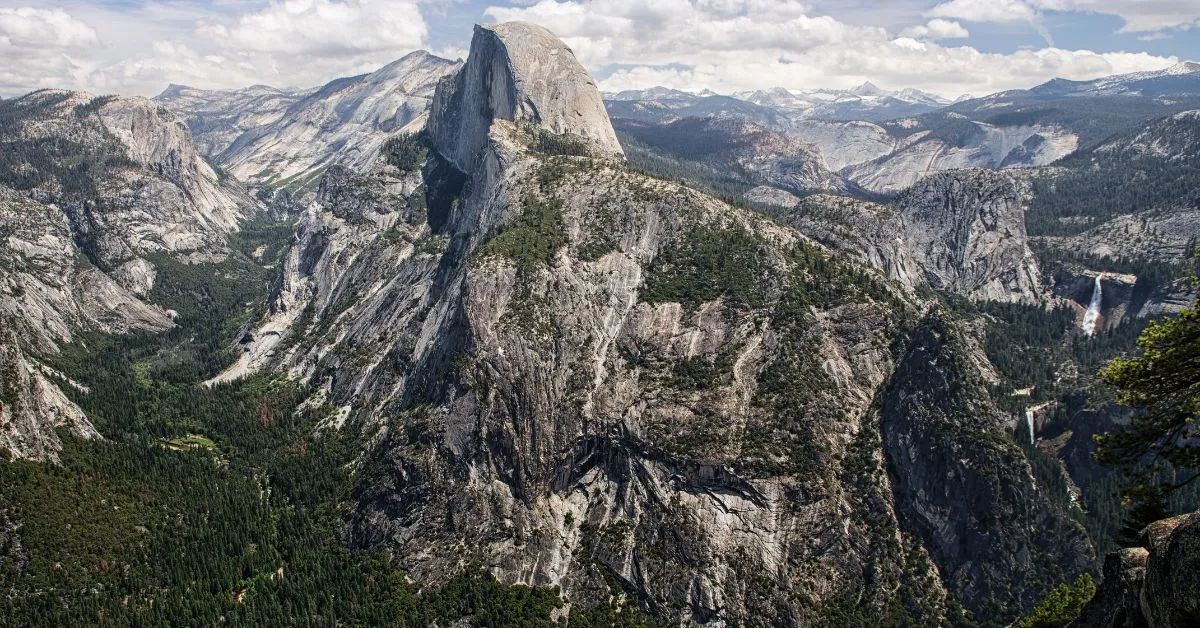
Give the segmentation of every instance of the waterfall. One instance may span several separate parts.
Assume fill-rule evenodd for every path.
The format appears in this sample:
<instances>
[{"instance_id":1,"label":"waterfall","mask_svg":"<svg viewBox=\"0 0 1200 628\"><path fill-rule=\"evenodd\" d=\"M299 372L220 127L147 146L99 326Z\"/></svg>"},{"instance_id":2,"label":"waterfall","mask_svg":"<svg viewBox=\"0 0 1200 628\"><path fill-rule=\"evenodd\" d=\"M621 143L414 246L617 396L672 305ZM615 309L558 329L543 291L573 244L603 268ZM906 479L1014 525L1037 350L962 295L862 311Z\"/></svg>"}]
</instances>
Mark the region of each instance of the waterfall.
<instances>
[{"instance_id":1,"label":"waterfall","mask_svg":"<svg viewBox=\"0 0 1200 628\"><path fill-rule=\"evenodd\" d=\"M1025 416L1028 428L1030 441L1031 444L1035 444L1034 429L1035 429L1034 422L1034 411L1032 407L1028 407L1025 412Z\"/></svg>"},{"instance_id":2,"label":"waterfall","mask_svg":"<svg viewBox=\"0 0 1200 628\"><path fill-rule=\"evenodd\" d=\"M1102 293L1101 275L1099 273L1095 278L1093 293L1086 313L1080 326L1088 336L1094 335L1099 319L1101 311Z\"/></svg>"}]
</instances>

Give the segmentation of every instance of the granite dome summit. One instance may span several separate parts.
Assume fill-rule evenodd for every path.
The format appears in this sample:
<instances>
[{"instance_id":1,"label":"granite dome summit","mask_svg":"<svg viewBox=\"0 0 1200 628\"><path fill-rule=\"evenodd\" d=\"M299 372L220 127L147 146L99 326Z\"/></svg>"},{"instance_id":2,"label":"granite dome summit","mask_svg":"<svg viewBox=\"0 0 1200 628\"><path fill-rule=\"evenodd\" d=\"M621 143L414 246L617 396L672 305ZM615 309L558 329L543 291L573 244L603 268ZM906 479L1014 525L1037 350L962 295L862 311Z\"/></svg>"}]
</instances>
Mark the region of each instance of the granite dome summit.
<instances>
[{"instance_id":1,"label":"granite dome summit","mask_svg":"<svg viewBox=\"0 0 1200 628\"><path fill-rule=\"evenodd\" d=\"M461 72L440 84L432 109L428 131L432 143L442 156L463 170L468 170L481 149L493 119L533 123L555 134L571 134L586 140L602 153L623 154L595 83L567 46L544 27L521 22L477 26L466 65Z\"/></svg>"}]
</instances>

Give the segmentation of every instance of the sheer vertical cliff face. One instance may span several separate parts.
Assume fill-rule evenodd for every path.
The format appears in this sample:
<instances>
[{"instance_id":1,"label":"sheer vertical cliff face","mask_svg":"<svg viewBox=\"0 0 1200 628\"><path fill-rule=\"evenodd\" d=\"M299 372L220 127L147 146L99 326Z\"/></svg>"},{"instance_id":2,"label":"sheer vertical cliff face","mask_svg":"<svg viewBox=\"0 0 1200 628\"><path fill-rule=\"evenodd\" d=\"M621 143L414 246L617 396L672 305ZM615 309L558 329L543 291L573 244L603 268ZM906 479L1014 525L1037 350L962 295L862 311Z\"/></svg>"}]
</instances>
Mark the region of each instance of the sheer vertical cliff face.
<instances>
[{"instance_id":1,"label":"sheer vertical cliff face","mask_svg":"<svg viewBox=\"0 0 1200 628\"><path fill-rule=\"evenodd\" d=\"M1037 302L1043 293L1036 257L1029 248L1024 217L1028 196L1027 184L1010 173L981 170L962 170L936 174L927 178L908 190L899 200L907 234L908 246L925 272L926 279L935 287L977 299L1016 302Z\"/></svg>"},{"instance_id":2,"label":"sheer vertical cliff face","mask_svg":"<svg viewBox=\"0 0 1200 628\"><path fill-rule=\"evenodd\" d=\"M185 124L164 108L142 98L94 97L84 93L46 90L5 104L5 114L10 125L2 134L26 163L7 174L5 183L35 201L52 205L66 215L76 242L94 263L103 268L120 266L150 253L192 254L195 259L220 258L227 249L226 238L257 205L235 181L219 176L197 151Z\"/></svg>"},{"instance_id":3,"label":"sheer vertical cliff face","mask_svg":"<svg viewBox=\"0 0 1200 628\"><path fill-rule=\"evenodd\" d=\"M460 560L484 562L506 581L559 585L580 605L623 595L665 617L706 621L762 615L780 621L817 621L828 606L862 596L878 610L911 589L907 571L937 579L921 546L875 533L873 526L895 520L871 417L870 400L891 369L890 336L899 332L898 314L866 294L849 289L843 302L821 301L814 311L796 301L800 282L821 280L790 257L803 240L768 221L673 184L647 179L609 161L512 154L524 174L504 178L505 211L514 216L468 255L455 250L455 240L420 229L416 245L386 242L368 223L345 228L332 208L318 219L340 228L327 242L302 245L313 254L311 279L342 276L364 288L363 299L339 314L337 291L310 293L314 312L331 312L328 345L300 338L290 367L326 384L333 403L352 406L348 423L372 435L351 520L353 542L391 544L414 576L435 581L456 571ZM691 248L697 235L721 231L743 233L756 294L685 305L646 294L655 267ZM508 234L520 233L526 213L539 204L559 204L564 242L546 261L515 259L492 248ZM922 592L911 613L930 618L944 612L945 591L936 585ZM377 233L359 248L340 238ZM337 273L325 271L351 255L359 259ZM885 580L886 586L867 587L867 577ZM562 179L543 185L561 167Z\"/></svg>"},{"instance_id":4,"label":"sheer vertical cliff face","mask_svg":"<svg viewBox=\"0 0 1200 628\"><path fill-rule=\"evenodd\" d=\"M471 239L488 232L503 216L489 212L500 207L493 200L517 147L512 142L527 143L539 138L514 139L512 129L535 129L579 143L579 149L598 157L615 157L623 155L595 84L569 48L545 28L528 23L516 22L476 26L468 59L460 71L441 80L432 101L426 131L432 151L425 171L431 227L438 232L454 232Z\"/></svg>"},{"instance_id":5,"label":"sheer vertical cliff face","mask_svg":"<svg viewBox=\"0 0 1200 628\"><path fill-rule=\"evenodd\" d=\"M595 84L569 48L545 28L529 23L512 22L492 25L476 25L467 64L460 72L443 80L435 94L427 130L436 151L461 171L472 172L487 141L492 123L496 120L533 123L554 134L571 134L592 142L596 150L604 153L623 154Z\"/></svg>"},{"instance_id":6,"label":"sheer vertical cliff face","mask_svg":"<svg viewBox=\"0 0 1200 628\"><path fill-rule=\"evenodd\" d=\"M814 195L801 199L782 192L761 187L749 191L747 199L761 204L775 207L778 217L802 233L834 249L852 256L880 270L890 279L911 290L927 285L924 272L908 245L905 222L900 212L893 206L845 197L826 195Z\"/></svg>"},{"instance_id":7,"label":"sheer vertical cliff face","mask_svg":"<svg viewBox=\"0 0 1200 628\"><path fill-rule=\"evenodd\" d=\"M777 214L799 231L886 272L889 277L912 289L928 285L943 291L981 301L1036 303L1047 297L1035 256L1029 246L1024 215L1029 196L1027 185L1020 178L1007 173L981 170L964 170L933 174L900 196L894 206L841 197L818 195L800 199L764 187L750 191L749 200L780 208Z\"/></svg>"},{"instance_id":8,"label":"sheer vertical cliff face","mask_svg":"<svg viewBox=\"0 0 1200 628\"><path fill-rule=\"evenodd\" d=\"M152 290L156 271L147 256L166 253L193 261L222 260L228 251L228 237L257 205L236 182L220 177L198 153L184 124L163 108L141 98L94 97L78 92L42 91L3 104L7 125L0 137L15 156L6 163L0 187L0 232L7 244L0 252L0 279L9 289L8 299L0 300L0 315L6 315L21 341L42 351L53 351L59 342L70 340L78 329L119 332L135 329L162 329L172 324L165 312L140 300Z\"/></svg>"},{"instance_id":9,"label":"sheer vertical cliff face","mask_svg":"<svg viewBox=\"0 0 1200 628\"><path fill-rule=\"evenodd\" d=\"M194 220L195 242L164 240L163 245L168 250L210 247L223 247L223 236L237 229L238 224L254 204L230 181L223 181L199 153L185 124L163 107L143 98L118 98L110 101L98 110L98 116L106 131L124 146L129 159L144 169L154 173L176 188L182 197L178 205L171 207L161 203L170 213L156 215L157 222L180 227ZM128 224L128 230L136 233L146 225Z\"/></svg>"}]
</instances>

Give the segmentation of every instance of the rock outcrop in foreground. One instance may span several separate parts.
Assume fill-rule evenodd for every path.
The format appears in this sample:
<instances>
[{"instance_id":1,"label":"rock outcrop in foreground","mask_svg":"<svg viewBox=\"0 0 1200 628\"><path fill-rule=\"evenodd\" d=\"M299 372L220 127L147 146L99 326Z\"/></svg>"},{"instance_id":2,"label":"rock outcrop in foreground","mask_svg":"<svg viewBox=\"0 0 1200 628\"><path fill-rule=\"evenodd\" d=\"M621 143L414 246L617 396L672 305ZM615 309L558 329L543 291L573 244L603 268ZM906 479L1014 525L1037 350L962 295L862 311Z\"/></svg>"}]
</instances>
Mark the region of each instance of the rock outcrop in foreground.
<instances>
[{"instance_id":1,"label":"rock outcrop in foreground","mask_svg":"<svg viewBox=\"0 0 1200 628\"><path fill-rule=\"evenodd\" d=\"M1108 555L1104 567L1104 581L1092 600L1068 628L1137 628L1147 626L1158 628L1183 628L1196 626L1200 619L1200 512L1159 521L1148 526L1141 534L1142 547L1126 548Z\"/></svg>"}]
</instances>

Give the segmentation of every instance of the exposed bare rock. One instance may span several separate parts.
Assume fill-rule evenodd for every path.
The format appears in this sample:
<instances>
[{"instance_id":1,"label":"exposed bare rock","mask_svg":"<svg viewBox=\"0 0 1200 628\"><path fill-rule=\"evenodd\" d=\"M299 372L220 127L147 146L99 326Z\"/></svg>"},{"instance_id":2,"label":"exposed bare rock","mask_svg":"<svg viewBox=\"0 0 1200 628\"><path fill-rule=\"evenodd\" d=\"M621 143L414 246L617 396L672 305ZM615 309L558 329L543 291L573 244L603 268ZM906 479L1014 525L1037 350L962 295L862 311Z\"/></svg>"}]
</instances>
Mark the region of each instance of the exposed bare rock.
<instances>
[{"instance_id":1,"label":"exposed bare rock","mask_svg":"<svg viewBox=\"0 0 1200 628\"><path fill-rule=\"evenodd\" d=\"M925 284L924 274L917 262L917 257L908 247L904 221L898 209L893 206L845 197L826 195L814 195L802 199L785 196L777 191L771 193L755 187L747 196L748 200L784 208L779 214L780 218L804 234L832 248L852 255L884 272L886 276L911 290Z\"/></svg>"},{"instance_id":2,"label":"exposed bare rock","mask_svg":"<svg viewBox=\"0 0 1200 628\"><path fill-rule=\"evenodd\" d=\"M236 182L219 176L197 152L185 124L164 108L142 98L93 97L83 93L46 90L4 104L13 127L6 129L7 139L29 144L29 162L25 167L26 180L11 184L27 192L30 199L60 207L69 220L72 236L91 261L105 270L150 253L190 253L209 258L220 258L225 254L227 234L237 229L239 221L257 209L257 205ZM65 163L85 164L74 172L67 171Z\"/></svg>"},{"instance_id":3,"label":"exposed bare rock","mask_svg":"<svg viewBox=\"0 0 1200 628\"><path fill-rule=\"evenodd\" d=\"M101 437L81 410L63 394L34 361L26 356L15 332L0 319L0 459L13 457L40 460L56 460L61 446L58 430L63 429L75 437L88 439Z\"/></svg>"},{"instance_id":4,"label":"exposed bare rock","mask_svg":"<svg viewBox=\"0 0 1200 628\"><path fill-rule=\"evenodd\" d=\"M187 126L162 106L142 98L117 98L99 108L98 115L106 130L124 146L129 159L173 185L181 195L177 204L163 207L173 212L169 214L157 213L153 215L156 222L193 229L202 239L196 243L164 237L168 252L222 246L222 242L209 234L223 236L235 230L247 212L253 209L253 203L231 182L223 181L196 149ZM112 227L124 231L137 229L133 224L123 224ZM140 247L134 243L131 248L137 251ZM187 224L192 221L201 223L195 226Z\"/></svg>"},{"instance_id":5,"label":"exposed bare rock","mask_svg":"<svg viewBox=\"0 0 1200 628\"><path fill-rule=\"evenodd\" d=\"M753 188L746 193L745 200L758 205L775 207L789 209L798 205L801 201L801 198L792 193L782 189L765 185L761 185Z\"/></svg>"},{"instance_id":6,"label":"exposed bare rock","mask_svg":"<svg viewBox=\"0 0 1200 628\"><path fill-rule=\"evenodd\" d=\"M1142 532L1149 554L1141 596L1143 611L1149 624L1156 627L1169 628L1192 626L1200 615L1200 513L1192 513L1153 523Z\"/></svg>"},{"instance_id":7,"label":"exposed bare rock","mask_svg":"<svg viewBox=\"0 0 1200 628\"><path fill-rule=\"evenodd\" d=\"M1200 203L1195 203L1190 206L1156 209L1136 214L1122 215L1097 225L1077 235L1069 236L1045 236L1038 239L1049 246L1098 259L1108 257L1117 260L1140 259L1173 262L1189 257L1200 233Z\"/></svg>"},{"instance_id":8,"label":"exposed bare rock","mask_svg":"<svg viewBox=\"0 0 1200 628\"><path fill-rule=\"evenodd\" d=\"M419 131L424 124L425 114L439 79L460 67L454 62L418 50L368 75L338 79L306 95L290 105L278 119L246 130L215 158L223 167L248 184L290 190L310 199L324 169L332 165L341 165L356 170L364 168L373 162L387 138L397 133Z\"/></svg>"},{"instance_id":9,"label":"exposed bare rock","mask_svg":"<svg viewBox=\"0 0 1200 628\"><path fill-rule=\"evenodd\" d=\"M278 341L258 358L322 386L329 401L348 410L343 424L374 436L366 458L384 461L385 472L362 476L352 542L391 545L415 577L436 581L454 572L460 556L489 564L504 581L559 585L572 600L584 606L614 593L606 582L621 582L659 616L694 621L733 621L751 616L814 624L848 592L881 614L897 590L912 597L914 618L944 617L950 592L974 606L995 595L1025 606L1043 594L1032 578L1002 595L1009 573L1049 563L1071 572L1087 554L1067 517L1051 511L1030 481L1019 451L994 445L1007 427L993 408L986 424L957 425L980 410L967 404L941 415L945 424L906 427L911 441L935 443L887 464L872 401L888 386L917 391L898 380L891 345L898 330L894 312L867 299L838 306L821 302L798 320L786 313L775 291L790 247L804 240L788 229L678 186L628 172L611 162L512 153L495 197L509 210L479 209L480 214L518 217L534 200L560 202L566 242L547 264L528 268L502 255L456 251L456 241L387 215L393 227L382 228L371 207L396 207L359 196L396 176L378 172L358 178L326 180L323 208L307 217L285 281L287 311L309 310L302 328L271 322ZM904 527L919 507L893 501L892 473L910 473L969 451L962 488L945 489L950 496L973 488L983 465L1011 464L987 506L1027 513L1038 525L1011 531L994 571L964 554L931 554L917 529ZM763 245L765 305L745 310L719 299L695 307L646 301L646 279L691 232L707 227L744 230ZM675 374L689 359L714 379L692 384ZM973 526L969 507L946 506L946 525ZM1032 563L1024 558L1035 545L1041 553L1059 547L1073 558ZM907 570L926 575L919 592L909 588ZM567 169L562 180L539 184L558 168ZM951 583L934 573L964 574Z\"/></svg>"},{"instance_id":10,"label":"exposed bare rock","mask_svg":"<svg viewBox=\"0 0 1200 628\"><path fill-rule=\"evenodd\" d=\"M963 120L958 123L916 133L897 143L896 150L874 160L850 166L841 171L844 176L867 189L878 193L898 193L916 184L926 177L939 172L968 168L1016 168L1048 165L1078 148L1078 137L1065 129L1047 125L1015 126L996 126L980 122Z\"/></svg>"},{"instance_id":11,"label":"exposed bare rock","mask_svg":"<svg viewBox=\"0 0 1200 628\"><path fill-rule=\"evenodd\" d=\"M1026 579L1068 580L1089 569L1092 559L1090 542L1083 527L1055 507L1037 488L1027 461L1013 442L969 438L969 434L997 433L1012 419L994 406L984 386L986 374L977 366L988 361L961 331L934 315L915 330L912 341L883 398L882 430L887 454L894 473L897 507L903 521L918 530L942 572L946 584L967 604L976 608L987 600L1011 608L1028 608L1040 600L1040 591Z\"/></svg>"},{"instance_id":12,"label":"exposed bare rock","mask_svg":"<svg viewBox=\"0 0 1200 628\"><path fill-rule=\"evenodd\" d=\"M152 254L168 254L195 260L221 259L228 253L228 237L257 205L237 183L219 176L197 152L185 125L161 106L140 98L94 97L77 92L45 91L2 103L6 123L2 139L12 155L0 173L0 322L3 326L5 408L2 443L13 456L52 460L60 447L56 429L65 428L83 438L98 435L79 409L62 394L58 378L48 376L34 356L52 354L82 331L114 333L163 330L173 325L167 311L141 300L152 291L157 272L150 260Z\"/></svg>"},{"instance_id":13,"label":"exposed bare rock","mask_svg":"<svg viewBox=\"0 0 1200 628\"><path fill-rule=\"evenodd\" d=\"M932 286L977 299L1016 302L1036 302L1041 298L1043 290L1036 258L1029 247L1025 227L1024 214L1028 196L1026 185L1018 178L1003 172L979 170L945 172L928 178L907 191L899 200L907 234L908 245Z\"/></svg>"},{"instance_id":14,"label":"exposed bare rock","mask_svg":"<svg viewBox=\"0 0 1200 628\"><path fill-rule=\"evenodd\" d=\"M285 371L317 388L317 397L342 409L325 427L364 435L364 450L347 533L352 544L389 546L412 577L438 583L471 561L486 565L504 582L558 586L575 605L623 598L670 622L817 624L850 609L899 621L935 623L951 618L956 597L982 615L993 598L1013 605L1010 615L1043 595L1050 569L1072 574L1087 558L1086 537L1033 486L1019 449L1005 445L1006 420L984 396L941 407L921 394L922 377L980 376L978 350L943 341L935 374L904 348L920 303L878 270L822 246L786 225L679 185L633 172L617 158L604 117L572 119L562 103L599 101L590 83L539 87L578 76L578 65L567 49L538 27L503 25L478 29L465 68L440 84L431 113L429 158L420 176L378 162L365 172L330 169L300 226L271 315L247 337L245 357L226 379L265 367ZM988 538L1006 538L993 549L994 569L926 534L931 520L960 536L986 522ZM900 424L912 407L938 419ZM977 485L988 488L972 503L954 496ZM422 216L413 194L423 182L429 207ZM972 504L1019 516L985 519ZM999 464L1010 467L994 481L981 470ZM901 500L894 477L913 474ZM1023 568L1045 577L1005 579ZM943 492L922 501L937 480Z\"/></svg>"},{"instance_id":15,"label":"exposed bare rock","mask_svg":"<svg viewBox=\"0 0 1200 628\"><path fill-rule=\"evenodd\" d=\"M1121 550L1108 556L1105 563L1104 582L1093 599L1070 625L1074 628L1097 626L1106 627L1130 627L1181 628L1194 626L1200 614L1200 512L1154 522L1142 531L1140 540L1143 547Z\"/></svg>"},{"instance_id":16,"label":"exposed bare rock","mask_svg":"<svg viewBox=\"0 0 1200 628\"><path fill-rule=\"evenodd\" d=\"M347 410L337 422L371 436L366 458L384 461L384 470L361 476L351 541L393 546L413 577L436 581L454 572L461 557L483 562L506 582L559 585L575 603L586 605L619 592L609 585L617 581L657 614L675 620L733 622L750 616L813 624L849 595L882 614L896 596L912 601L905 612L932 621L948 613L950 591L934 570L967 570L962 556L935 559L901 522L872 402L894 376L895 311L860 295L841 305L817 301L810 310L788 311L779 291L785 288L790 248L806 241L790 229L679 186L628 172L617 163L578 157L541 157L520 148L523 131L510 125L493 128L493 140L513 149L488 201L507 207L464 210L516 220L536 202L560 203L565 244L546 263L527 266L502 254L462 251L465 240L442 236L392 210L400 203L373 201L377 194L408 189L403 176L382 169L358 177L327 176L320 207L306 216L273 319L255 337L244 368L279 367L320 386L329 401ZM762 252L762 303L747 310L721 298L691 307L645 297L647 277L697 229L742 231ZM1054 546L1036 530L1015 534L1003 554L1032 542ZM1043 509L1044 499L1028 486L1012 507ZM1042 595L1030 582L1013 594L1022 603ZM974 604L993 589L968 590L952 589ZM681 380L682 364L695 364L700 374ZM959 442L991 451L970 432ZM1005 430L999 418L979 433ZM924 584L913 590L910 572Z\"/></svg>"},{"instance_id":17,"label":"exposed bare rock","mask_svg":"<svg viewBox=\"0 0 1200 628\"><path fill-rule=\"evenodd\" d=\"M282 269L281 284L271 303L271 310L248 340L238 361L213 381L230 381L273 364L289 364L294 375L306 379L332 376L322 358L330 346L343 342L362 345L380 353L374 366L388 366L382 359L390 342L408 342L402 336L411 329L401 325L397 317L413 316L403 310L421 302L431 274L437 266L437 256L429 254L445 246L447 241L430 233L424 214L424 193L419 172L406 172L379 162L370 171L357 175L337 165L329 169L322 181L315 201L301 216L292 247ZM347 404L353 396L364 392L361 372L349 377L338 377L340 386L355 382L349 389L338 387L338 405ZM368 314L359 310L369 306Z\"/></svg>"},{"instance_id":18,"label":"exposed bare rock","mask_svg":"<svg viewBox=\"0 0 1200 628\"><path fill-rule=\"evenodd\" d=\"M1180 279L1160 285L1134 275L1099 271L1074 265L1067 265L1053 270L1054 284L1052 292L1058 303L1072 307L1077 315L1077 323L1082 323L1096 293L1096 278L1100 279L1100 297L1097 317L1094 328L1095 332L1108 331L1137 318L1156 318L1166 315L1175 315L1184 308L1191 307L1195 300L1196 286L1188 279Z\"/></svg>"},{"instance_id":19,"label":"exposed bare rock","mask_svg":"<svg viewBox=\"0 0 1200 628\"><path fill-rule=\"evenodd\" d=\"M736 174L753 183L780 188L800 195L820 192L849 195L862 192L860 188L828 169L815 147L786 134L740 120L714 117L710 118L689 118L661 124L621 120L617 128L621 133L644 145L673 159L702 164L721 174Z\"/></svg>"},{"instance_id":20,"label":"exposed bare rock","mask_svg":"<svg viewBox=\"0 0 1200 628\"><path fill-rule=\"evenodd\" d=\"M828 168L835 171L840 171L849 167L875 160L891 153L896 147L899 141L884 128L872 122L862 121L844 121L804 120L795 122L785 127L785 132L794 137L817 148Z\"/></svg>"},{"instance_id":21,"label":"exposed bare rock","mask_svg":"<svg viewBox=\"0 0 1200 628\"><path fill-rule=\"evenodd\" d=\"M460 171L473 172L488 141L489 131L494 120L532 123L558 135L570 134L588 140L600 154L623 154L595 84L569 48L545 28L530 23L510 22L501 24L476 26L467 63L459 72L439 85L430 116L428 132L436 151Z\"/></svg>"},{"instance_id":22,"label":"exposed bare rock","mask_svg":"<svg viewBox=\"0 0 1200 628\"><path fill-rule=\"evenodd\" d=\"M0 235L4 236L4 246L0 248L0 318L5 321L24 347L44 352L55 351L59 343L71 340L79 329L113 332L165 329L171 325L170 317L161 309L144 303L118 281L85 262L86 257L74 244L70 222L64 212L54 205L41 204L4 186L0 186ZM134 268L129 268L123 282L147 285L146 278L134 278Z\"/></svg>"},{"instance_id":23,"label":"exposed bare rock","mask_svg":"<svg viewBox=\"0 0 1200 628\"><path fill-rule=\"evenodd\" d=\"M1149 553L1141 547L1123 549L1109 554L1105 557L1102 583L1097 589L1092 601L1082 609L1080 615L1069 624L1067 628L1143 628L1147 625L1141 611L1139 590L1144 578Z\"/></svg>"},{"instance_id":24,"label":"exposed bare rock","mask_svg":"<svg viewBox=\"0 0 1200 628\"><path fill-rule=\"evenodd\" d=\"M987 171L964 171L935 175L908 192L893 205L830 195L814 195L799 199L781 190L762 187L751 190L746 199L779 209L778 216L801 232L833 248L853 255L881 270L911 290L927 284L977 300L1034 302L1041 298L1042 286L1036 259L1029 248L1024 227L1024 186L1014 177Z\"/></svg>"},{"instance_id":25,"label":"exposed bare rock","mask_svg":"<svg viewBox=\"0 0 1200 628\"><path fill-rule=\"evenodd\" d=\"M209 157L215 157L223 152L242 134L253 129L273 124L279 121L295 103L313 90L289 90L260 85L231 90L208 90L173 84L153 99L185 120L201 153Z\"/></svg>"}]
</instances>

